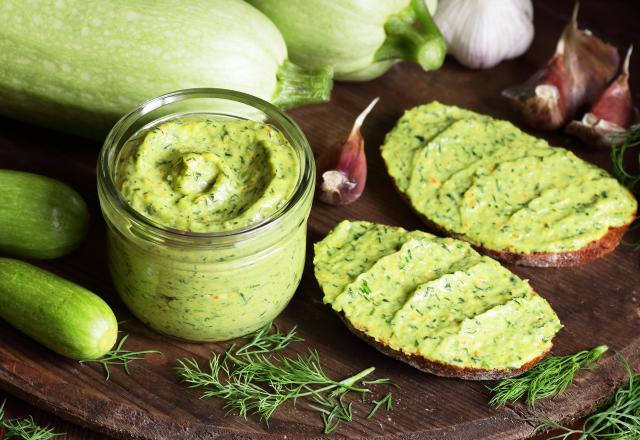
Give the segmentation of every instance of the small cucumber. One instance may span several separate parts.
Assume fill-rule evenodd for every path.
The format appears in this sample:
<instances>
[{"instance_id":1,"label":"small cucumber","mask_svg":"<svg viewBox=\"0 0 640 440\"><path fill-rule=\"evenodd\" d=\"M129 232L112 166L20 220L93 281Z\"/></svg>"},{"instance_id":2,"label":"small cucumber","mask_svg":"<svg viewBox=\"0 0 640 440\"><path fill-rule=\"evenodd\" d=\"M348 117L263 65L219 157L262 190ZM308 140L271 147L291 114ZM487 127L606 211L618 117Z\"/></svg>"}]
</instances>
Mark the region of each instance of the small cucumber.
<instances>
[{"instance_id":1,"label":"small cucumber","mask_svg":"<svg viewBox=\"0 0 640 440\"><path fill-rule=\"evenodd\" d=\"M31 258L48 259L60 257L70 252L80 243L87 229L89 217L87 206L81 196L74 190L62 182L44 176L18 171L0 169L0 250L13 255Z\"/></svg>"},{"instance_id":2,"label":"small cucumber","mask_svg":"<svg viewBox=\"0 0 640 440\"><path fill-rule=\"evenodd\" d=\"M43 345L64 356L77 360L96 359L101 357L111 349L116 342L118 325L116 318L110 307L99 297L91 292L71 282L51 273L22 261L6 258L0 258L0 317Z\"/></svg>"}]
</instances>

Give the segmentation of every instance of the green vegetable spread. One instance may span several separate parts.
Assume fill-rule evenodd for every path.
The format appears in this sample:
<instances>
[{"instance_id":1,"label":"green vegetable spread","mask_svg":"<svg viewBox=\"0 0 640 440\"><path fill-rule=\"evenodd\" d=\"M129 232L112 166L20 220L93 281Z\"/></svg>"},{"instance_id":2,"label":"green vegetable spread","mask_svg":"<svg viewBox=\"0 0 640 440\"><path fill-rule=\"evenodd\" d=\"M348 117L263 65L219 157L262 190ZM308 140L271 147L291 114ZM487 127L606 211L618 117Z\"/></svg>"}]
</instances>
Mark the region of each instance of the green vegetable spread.
<instances>
[{"instance_id":1,"label":"green vegetable spread","mask_svg":"<svg viewBox=\"0 0 640 440\"><path fill-rule=\"evenodd\" d=\"M407 111L387 137L381 153L398 189L407 196L415 210L442 228L471 242L488 248L521 253L574 251L600 239L611 229L631 223L637 208L637 202L629 192L605 171L580 159L568 150L549 146L545 141L526 134L508 122L495 119L466 110L435 102Z\"/></svg>"},{"instance_id":2,"label":"green vegetable spread","mask_svg":"<svg viewBox=\"0 0 640 440\"><path fill-rule=\"evenodd\" d=\"M507 370L518 368L549 350L552 338L562 328L558 318L547 302L533 291L528 282L519 278L491 258L478 254L467 243L449 238L440 238L421 231L408 232L404 229L365 222L343 221L315 247L315 274L324 293L324 302L331 304L334 310L342 312L352 325L381 343L410 355L419 355L430 360L460 367Z\"/></svg>"},{"instance_id":3,"label":"green vegetable spread","mask_svg":"<svg viewBox=\"0 0 640 440\"><path fill-rule=\"evenodd\" d=\"M126 305L141 321L158 331L178 338L201 341L225 340L244 335L261 327L276 317L286 305L298 286L304 265L306 242L306 225L313 194L312 187L307 188L295 203L288 204L298 186L303 151L288 142L282 133L270 126L256 121L223 119L202 114L178 117L144 129L124 145L116 170L116 184L125 200L137 211L160 225L182 231L209 232L236 231L214 237L174 234L161 241L146 238L149 226L132 228L128 219L107 211L110 270L115 286ZM237 230L265 221L265 228Z\"/></svg>"},{"instance_id":4,"label":"green vegetable spread","mask_svg":"<svg viewBox=\"0 0 640 440\"><path fill-rule=\"evenodd\" d=\"M135 147L127 149L121 154L116 180L123 197L133 208L161 225L180 230L196 232L217 232L237 229L255 224L271 216L284 205L294 191L298 178L298 162L295 151L279 131L264 123L246 120L222 120L201 116L177 118L161 124L146 133L142 139L134 139Z\"/></svg>"}]
</instances>

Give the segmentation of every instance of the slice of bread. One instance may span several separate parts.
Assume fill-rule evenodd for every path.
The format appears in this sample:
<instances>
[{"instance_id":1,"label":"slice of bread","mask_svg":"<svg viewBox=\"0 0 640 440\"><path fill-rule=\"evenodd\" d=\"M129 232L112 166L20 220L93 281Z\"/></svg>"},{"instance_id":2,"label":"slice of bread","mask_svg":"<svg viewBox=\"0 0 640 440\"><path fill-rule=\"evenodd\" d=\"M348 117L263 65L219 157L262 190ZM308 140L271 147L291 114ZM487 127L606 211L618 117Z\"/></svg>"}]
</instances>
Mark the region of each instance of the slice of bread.
<instances>
[{"instance_id":1,"label":"slice of bread","mask_svg":"<svg viewBox=\"0 0 640 440\"><path fill-rule=\"evenodd\" d=\"M571 251L521 253L492 249L471 241L466 237L455 234L443 228L430 220L414 208L408 198L394 185L401 198L407 203L412 210L429 229L451 237L466 241L477 250L482 253L505 263L531 267L568 267L577 266L589 263L615 250L620 243L624 235L635 218L637 212L634 211L628 223L622 226L609 228L602 238L589 243L579 249Z\"/></svg>"},{"instance_id":2,"label":"slice of bread","mask_svg":"<svg viewBox=\"0 0 640 440\"><path fill-rule=\"evenodd\" d=\"M552 339L562 325L547 302L533 291L530 285L489 257L480 255L467 243L451 238L442 238L420 231L409 232L401 228L362 222L344 221L315 246L314 265L316 277L324 293L324 302L330 304L352 332L384 353L424 371L443 376L480 380L510 377L525 371L546 355L552 346Z\"/></svg>"},{"instance_id":3,"label":"slice of bread","mask_svg":"<svg viewBox=\"0 0 640 440\"><path fill-rule=\"evenodd\" d=\"M545 141L525 134L511 124L455 107L435 102L407 111L387 137L382 148L382 154L395 188L428 227L445 234L466 241L485 254L509 263L528 266L549 267L572 266L588 263L614 250L636 215L637 203L631 193L603 170L578 158L569 151L549 146ZM568 223L566 219L574 219L574 224Z\"/></svg>"},{"instance_id":4,"label":"slice of bread","mask_svg":"<svg viewBox=\"0 0 640 440\"><path fill-rule=\"evenodd\" d=\"M519 367L514 369L486 369L467 367L461 367L432 360L416 354L408 354L396 349L390 347L383 342L380 342L363 331L358 329L340 312L340 317L350 331L359 338L387 356L403 362L421 371L443 377L457 378L468 380L497 380L517 376L527 371L546 356L550 350L551 346L545 351L533 359Z\"/></svg>"}]
</instances>

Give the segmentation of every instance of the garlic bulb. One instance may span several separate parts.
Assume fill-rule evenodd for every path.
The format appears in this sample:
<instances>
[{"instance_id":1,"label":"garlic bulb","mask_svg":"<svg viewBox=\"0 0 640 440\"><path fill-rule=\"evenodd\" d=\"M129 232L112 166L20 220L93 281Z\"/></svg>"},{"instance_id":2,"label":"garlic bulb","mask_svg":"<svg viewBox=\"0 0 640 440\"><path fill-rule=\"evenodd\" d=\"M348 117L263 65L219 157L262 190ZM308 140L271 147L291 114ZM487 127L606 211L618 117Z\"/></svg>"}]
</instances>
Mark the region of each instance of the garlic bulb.
<instances>
[{"instance_id":1,"label":"garlic bulb","mask_svg":"<svg viewBox=\"0 0 640 440\"><path fill-rule=\"evenodd\" d=\"M441 0L434 18L446 41L449 53L453 55L460 63L470 68L483 69L493 67L502 60L514 58L524 53L530 45L534 37L533 16L533 8L531 0Z\"/></svg>"}]
</instances>

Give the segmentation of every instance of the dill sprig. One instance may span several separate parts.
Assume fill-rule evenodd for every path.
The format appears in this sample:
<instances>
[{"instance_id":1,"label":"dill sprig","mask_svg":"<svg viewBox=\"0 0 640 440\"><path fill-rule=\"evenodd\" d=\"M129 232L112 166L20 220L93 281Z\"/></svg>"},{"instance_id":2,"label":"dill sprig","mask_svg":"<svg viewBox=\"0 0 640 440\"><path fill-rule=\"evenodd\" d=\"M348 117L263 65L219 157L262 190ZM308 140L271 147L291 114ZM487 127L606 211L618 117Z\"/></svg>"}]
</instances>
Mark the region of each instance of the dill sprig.
<instances>
[{"instance_id":1,"label":"dill sprig","mask_svg":"<svg viewBox=\"0 0 640 440\"><path fill-rule=\"evenodd\" d=\"M383 398L378 401L374 401L375 405L367 417L368 418L372 418L378 410L378 409L384 405L385 405L387 411L392 411L393 409L392 393L387 393Z\"/></svg>"},{"instance_id":2,"label":"dill sprig","mask_svg":"<svg viewBox=\"0 0 640 440\"><path fill-rule=\"evenodd\" d=\"M272 352L283 349L292 342L298 342L303 340L296 335L297 326L294 326L288 333L282 333L278 327L270 322L262 328L246 337L251 339L249 342L239 348L236 352L237 355L248 355ZM269 333L272 327L274 328L274 333Z\"/></svg>"},{"instance_id":3,"label":"dill sprig","mask_svg":"<svg viewBox=\"0 0 640 440\"><path fill-rule=\"evenodd\" d=\"M627 385L619 387L613 396L606 401L595 412L585 419L581 429L574 429L566 427L549 419L543 419L534 432L534 434L543 430L552 429L561 430L561 433L549 438L564 440L574 439L579 440L589 440L594 439L603 440L607 439L626 440L640 439L640 373L634 373L626 362L624 366L629 378Z\"/></svg>"},{"instance_id":4,"label":"dill sprig","mask_svg":"<svg viewBox=\"0 0 640 440\"><path fill-rule=\"evenodd\" d=\"M629 150L640 146L640 124L638 124L629 128L629 129L625 134L625 138L623 142L612 146L611 155L613 166L614 174L622 184L626 186L633 192L637 192L640 188L638 187L640 183L640 174L633 174L626 170L624 166L624 159L626 154Z\"/></svg>"},{"instance_id":5,"label":"dill sprig","mask_svg":"<svg viewBox=\"0 0 640 440\"><path fill-rule=\"evenodd\" d=\"M624 134L624 140L621 142L612 146L611 153L614 174L620 182L628 188L631 192L637 193L640 189L640 173L634 175L626 169L624 165L625 155L629 150L640 146L640 123L630 127ZM636 242L629 242L623 241L623 244L630 246L635 250L640 250L640 240ZM633 225L630 229L634 229ZM638 224L634 226L637 228ZM639 161L640 164L640 156Z\"/></svg>"},{"instance_id":6,"label":"dill sprig","mask_svg":"<svg viewBox=\"0 0 640 440\"><path fill-rule=\"evenodd\" d=\"M572 355L548 357L520 376L503 380L494 387L489 389L495 394L489 402L491 406L498 407L517 400L525 396L529 407L534 408L537 401L563 393L572 381L575 375L579 370L593 368L596 362L608 348L605 344L590 350L585 350Z\"/></svg>"},{"instance_id":7,"label":"dill sprig","mask_svg":"<svg viewBox=\"0 0 640 440\"><path fill-rule=\"evenodd\" d=\"M18 438L26 440L48 440L56 437L65 436L67 433L56 433L53 428L46 426L41 426L36 423L32 416L21 419L11 419L5 420L5 414L4 409L6 402L6 398L0 406L0 429L5 428L4 439Z\"/></svg>"},{"instance_id":8,"label":"dill sprig","mask_svg":"<svg viewBox=\"0 0 640 440\"><path fill-rule=\"evenodd\" d=\"M129 364L134 361L144 360L147 355L152 354L163 354L159 351L155 350L134 351L126 350L123 347L129 335L127 334L122 337L114 349L108 352L106 355L99 359L91 359L79 361L81 363L97 363L102 365L105 376L105 380L109 380L110 376L110 371L109 366L122 366L127 375L130 375Z\"/></svg>"},{"instance_id":9,"label":"dill sprig","mask_svg":"<svg viewBox=\"0 0 640 440\"><path fill-rule=\"evenodd\" d=\"M317 352L311 350L305 355L299 355L295 358L280 357L274 362L263 355L234 356L230 350L222 354L213 354L209 362L209 371L203 371L194 359L178 360L177 375L190 387L201 387L205 389L203 397L215 397L223 399L228 412L236 411L245 418L250 414L259 415L260 419L267 424L269 419L278 407L287 401L310 396L318 398L338 398L347 391L362 393L370 392L367 388L355 387L356 382L374 372L373 366L340 381L332 380L322 369Z\"/></svg>"},{"instance_id":10,"label":"dill sprig","mask_svg":"<svg viewBox=\"0 0 640 440\"><path fill-rule=\"evenodd\" d=\"M29 418L19 419L11 419L3 422L3 427L5 428L4 439L19 438L26 440L48 440L55 437L66 436L66 433L58 433L54 431L54 429L48 426L41 426L36 423L32 416L27 417Z\"/></svg>"},{"instance_id":11,"label":"dill sprig","mask_svg":"<svg viewBox=\"0 0 640 440\"><path fill-rule=\"evenodd\" d=\"M309 407L320 412L323 420L323 433L327 434L331 433L337 429L341 421L346 421L348 422L353 420L352 403L345 404L342 399L344 394L340 394L337 399L320 395L314 395L313 398L321 406L309 405Z\"/></svg>"},{"instance_id":12,"label":"dill sprig","mask_svg":"<svg viewBox=\"0 0 640 440\"><path fill-rule=\"evenodd\" d=\"M364 381L376 368L370 367L342 380L335 380L329 377L322 368L317 352L310 350L293 358L284 356L267 356L267 354L284 348L291 342L304 340L295 335L295 327L287 333L283 333L276 327L275 332L270 334L271 324L249 336L251 340L237 350L233 345L224 353L211 355L207 371L203 370L195 359L178 359L177 376L191 388L203 388L203 398L219 398L223 400L226 413L235 412L246 419L248 415L256 415L267 425L274 412L285 402L290 401L295 405L299 399L309 399L308 407L320 413L324 426L323 431L326 435L336 430L341 422L353 420L352 403L342 400L349 391L363 396L371 391L367 386L389 384L389 379L383 378ZM389 409L392 403L390 394L376 403L375 410L385 403Z\"/></svg>"}]
</instances>

